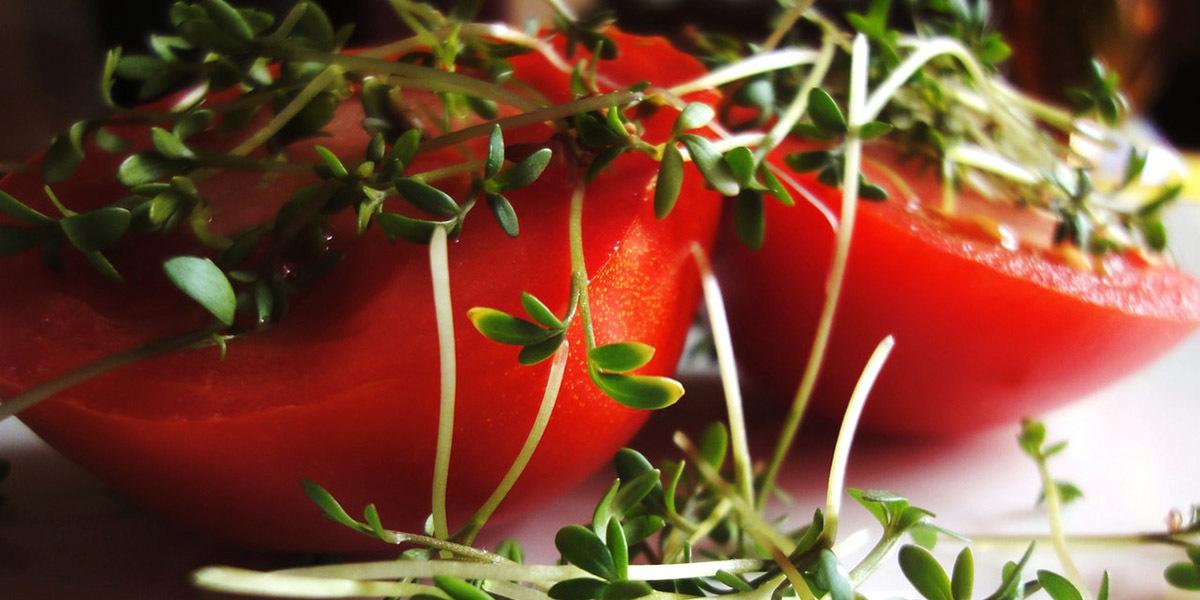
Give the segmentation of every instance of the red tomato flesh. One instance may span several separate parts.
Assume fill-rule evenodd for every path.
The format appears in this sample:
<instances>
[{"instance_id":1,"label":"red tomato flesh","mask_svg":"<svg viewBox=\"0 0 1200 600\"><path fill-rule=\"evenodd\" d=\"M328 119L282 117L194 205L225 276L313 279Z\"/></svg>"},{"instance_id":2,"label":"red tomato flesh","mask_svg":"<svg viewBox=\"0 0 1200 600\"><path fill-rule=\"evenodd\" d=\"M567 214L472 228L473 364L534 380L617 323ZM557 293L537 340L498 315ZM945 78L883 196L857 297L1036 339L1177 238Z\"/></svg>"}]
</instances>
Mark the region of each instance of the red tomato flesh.
<instances>
[{"instance_id":1,"label":"red tomato flesh","mask_svg":"<svg viewBox=\"0 0 1200 600\"><path fill-rule=\"evenodd\" d=\"M824 417L838 420L857 378L876 344L887 335L895 335L896 346L867 403L863 424L869 430L916 435L954 435L1014 422L1089 393L1151 361L1193 331L1200 322L1200 282L1171 267L1152 267L1125 255L1109 255L1103 260L1107 274L1079 270L1052 254L1026 246L1010 251L975 225L941 217L924 207L941 199L936 174L897 164L894 154L876 147L867 154L899 171L920 199L914 207L869 158L864 168L873 181L887 187L891 198L884 202L860 201L846 278L813 408ZM790 402L805 365L822 305L834 238L834 227L810 204L792 208L771 204L767 208L767 235L761 251L750 251L727 235L719 260L740 365L767 396ZM836 215L842 193L799 174L795 181ZM1030 215L1010 214L1005 219L1029 231ZM790 140L775 155L780 166L785 153L804 149ZM1028 231L1028 238L1046 234Z\"/></svg>"},{"instance_id":2,"label":"red tomato flesh","mask_svg":"<svg viewBox=\"0 0 1200 600\"><path fill-rule=\"evenodd\" d=\"M20 415L23 420L60 451L144 506L226 538L262 547L306 551L379 549L379 545L323 519L301 492L302 479L326 486L352 513L375 501L385 525L418 533L428 513L438 414L439 358L426 247L387 241L376 228L360 239L349 222L338 221L330 245L346 253L340 264L293 303L279 327L232 343L223 362L211 348L142 361L69 390ZM550 362L527 368L517 364L515 348L485 340L465 316L472 306L489 306L520 315L519 293L529 290L561 315L569 300L568 202L574 182L558 156L536 184L509 196L521 220L520 237L508 239L481 204L449 249L458 368L458 392L449 488L451 528L461 524L490 494L523 444L545 387ZM688 172L677 213L663 223L654 219L651 199L657 162L630 152L588 187L583 226L597 341L639 340L658 348L646 373L669 374L674 369L699 291L688 249L694 240L711 247L720 204L694 173ZM73 259L64 274L50 272L34 252L0 261L5 290L0 299L0 397L10 395L92 360L204 324L207 317L167 283L158 261L187 247L169 239L146 255L128 256L124 246L107 253L127 281L109 285ZM587 378L579 326L567 337L572 351L558 403L541 445L501 511L512 514L554 497L606 462L647 416L606 397ZM307 178L278 178L256 174L224 174L201 185L220 225L267 215ZM624 86L645 79L672 85L703 73L703 67L659 38L641 38L614 32L623 56L603 64L603 73ZM112 178L120 159L92 148L81 172L55 189L66 205L78 210L101 205L125 194ZM288 151L294 159L316 162L310 146L319 142L343 157L360 156L366 142L358 101L344 102L326 137L301 142ZM568 78L534 54L512 59L517 75L556 101L569 100ZM2 188L30 203L41 197L39 177L23 173L4 180ZM549 129L540 126L505 132L507 142L542 142ZM664 109L649 119L649 136L668 131L676 112ZM424 158L417 171L461 160L453 151ZM121 132L145 147L145 131Z\"/></svg>"}]
</instances>

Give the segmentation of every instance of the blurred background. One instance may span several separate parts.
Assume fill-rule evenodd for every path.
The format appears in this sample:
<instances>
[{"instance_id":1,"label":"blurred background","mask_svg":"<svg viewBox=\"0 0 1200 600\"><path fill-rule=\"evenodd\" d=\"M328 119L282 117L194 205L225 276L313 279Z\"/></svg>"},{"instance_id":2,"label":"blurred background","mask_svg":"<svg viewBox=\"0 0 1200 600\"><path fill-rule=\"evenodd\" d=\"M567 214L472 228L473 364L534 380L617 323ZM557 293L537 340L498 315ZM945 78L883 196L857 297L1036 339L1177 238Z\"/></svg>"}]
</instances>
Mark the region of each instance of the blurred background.
<instances>
[{"instance_id":1,"label":"blurred background","mask_svg":"<svg viewBox=\"0 0 1200 600\"><path fill-rule=\"evenodd\" d=\"M1098 56L1120 73L1136 110L1181 148L1200 148L1200 88L1191 80L1200 70L1200 37L1193 33L1200 24L1200 2L1191 0L993 0L993 16L998 28L1006 32L1015 52L1006 72L1013 81L1051 100L1062 100L1062 89L1082 80L1089 57ZM166 29L170 0L0 0L0 19L6 35L0 36L0 162L18 163L45 147L50 137L76 119L102 114L96 86L104 48L120 45L129 51L145 50L147 31ZM573 0L582 11L601 6L615 10L623 27L672 35L690 26L745 35L755 40L765 36L771 15L779 10L779 0ZM363 45L404 35L386 0L320 0L335 23L359 22L353 43ZM519 23L548 14L541 0L486 0L479 18ZM838 14L848 8L861 9L867 0L819 0L827 13ZM243 0L239 3L283 13L295 0Z\"/></svg>"}]
</instances>

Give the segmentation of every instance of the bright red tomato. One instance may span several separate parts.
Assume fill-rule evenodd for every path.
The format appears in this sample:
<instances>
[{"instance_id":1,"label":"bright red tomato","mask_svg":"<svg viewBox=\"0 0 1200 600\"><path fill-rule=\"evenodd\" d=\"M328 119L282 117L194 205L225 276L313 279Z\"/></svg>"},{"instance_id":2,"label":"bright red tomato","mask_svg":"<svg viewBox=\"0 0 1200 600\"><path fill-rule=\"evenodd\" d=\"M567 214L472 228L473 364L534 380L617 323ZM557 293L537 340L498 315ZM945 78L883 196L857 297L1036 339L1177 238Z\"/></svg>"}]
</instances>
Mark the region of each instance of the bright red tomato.
<instances>
[{"instance_id":1,"label":"bright red tomato","mask_svg":"<svg viewBox=\"0 0 1200 600\"><path fill-rule=\"evenodd\" d=\"M424 246L389 243L377 229L359 239L348 222L339 222L332 243L346 258L311 290L297 298L279 327L232 344L223 362L211 348L147 360L73 388L23 414L22 419L59 450L144 506L229 539L270 548L324 551L359 548L370 542L321 517L299 489L305 478L323 484L352 511L375 501L386 525L417 532L428 515L438 407L438 356L427 252ZM515 348L486 340L475 331L465 313L476 305L520 313L520 292L529 290L562 315L569 290L568 201L574 183L557 158L537 183L509 196L521 219L521 236L511 240L481 207L449 250L458 365L458 395L449 492L452 529L478 507L496 485L521 447L541 399L550 364L519 366ZM598 342L640 340L658 348L646 373L669 374L676 363L699 291L688 248L695 239L710 246L721 203L689 172L677 214L662 223L654 218L651 198L657 162L629 152L588 187L583 231ZM106 284L81 263L69 263L65 275L48 271L34 252L0 261L0 396L7 396L89 361L203 324L207 318L165 280L158 261L130 256L120 246L108 254L127 280L123 285ZM607 461L647 416L607 398L588 380L578 325L568 338L572 351L558 404L540 447L503 508L511 514L552 498ZM308 177L222 174L201 186L218 220L246 221L252 213L265 217ZM671 85L704 73L701 65L657 39L615 33L622 57L603 63L603 73L623 86L647 79ZM55 189L66 205L78 210L107 203L125 192L112 179L120 158L93 149L81 172ZM366 143L358 101L349 101L327 128L333 136L298 144L289 151L294 158L315 161L310 145L321 142L340 156L359 156ZM535 54L512 58L517 76L557 102L570 99L568 78ZM39 177L25 173L4 180L3 189L31 203L41 197ZM548 129L540 126L504 132L508 142L544 142ZM667 132L677 112L665 108L647 120L649 132ZM445 154L425 159L422 170L462 156ZM164 257L180 251L176 239L153 251ZM145 144L145 132L122 131Z\"/></svg>"},{"instance_id":2,"label":"bright red tomato","mask_svg":"<svg viewBox=\"0 0 1200 600\"><path fill-rule=\"evenodd\" d=\"M1114 255L1103 260L1107 275L1083 271L1027 244L1016 250L1005 249L979 225L940 218L892 185L887 202L860 201L848 269L825 367L819 380L813 408L826 418L838 418L873 347L887 334L895 335L895 348L867 403L863 426L876 431L924 435L949 435L1009 423L1088 393L1147 363L1189 334L1200 322L1200 283L1171 267L1149 267L1134 257ZM790 402L805 364L822 304L834 237L833 227L812 205L795 207L768 206L766 244L756 253L729 239L720 258L739 362L765 394ZM899 171L920 198L935 201L941 197L936 175L897 164L894 155L876 147L864 167L875 182L887 186L889 179L877 168L881 161ZM1030 214L991 215L1014 225L1026 239L1045 238L1048 232ZM841 193L804 175L795 179L836 215ZM781 166L784 153L800 149L790 141L776 155Z\"/></svg>"}]
</instances>

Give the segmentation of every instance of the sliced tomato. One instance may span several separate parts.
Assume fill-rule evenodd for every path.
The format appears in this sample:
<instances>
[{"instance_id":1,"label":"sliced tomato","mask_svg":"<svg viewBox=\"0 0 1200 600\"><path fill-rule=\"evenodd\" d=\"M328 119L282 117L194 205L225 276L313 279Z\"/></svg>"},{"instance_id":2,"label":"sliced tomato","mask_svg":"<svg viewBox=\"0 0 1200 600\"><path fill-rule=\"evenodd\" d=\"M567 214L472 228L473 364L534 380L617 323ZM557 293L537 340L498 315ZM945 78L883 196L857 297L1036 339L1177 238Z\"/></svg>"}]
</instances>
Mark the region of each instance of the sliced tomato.
<instances>
[{"instance_id":1,"label":"sliced tomato","mask_svg":"<svg viewBox=\"0 0 1200 600\"><path fill-rule=\"evenodd\" d=\"M280 326L232 343L224 361L210 348L145 360L70 389L26 412L21 418L56 448L141 504L193 526L248 544L272 548L319 551L362 548L370 541L324 519L301 491L301 480L320 482L353 511L373 501L387 526L418 532L430 511L439 396L438 352L426 247L388 242L377 229L359 238L350 222L337 221L329 244L345 256L331 272L294 301ZM520 237L511 240L480 207L448 249L458 364L458 388L449 487L451 527L458 525L490 495L523 444L542 397L550 363L520 367L516 349L486 340L475 331L465 313L476 305L520 313L520 292L531 291L561 315L569 300L568 207L575 174L557 157L538 182L509 196L520 217ZM694 173L687 173L678 214L661 223L654 218L651 197L657 164L643 155L628 152L587 188L583 231L598 342L638 340L658 348L647 373L668 374L674 369L697 298L698 287L688 253L693 240L711 246L720 204ZM33 253L0 260L0 396L8 396L92 360L204 324L207 317L167 282L158 261L187 247L171 238L142 255L123 245L107 253L127 280L121 286L103 281L75 260L61 273L49 271ZM583 340L576 326L568 337L571 351L565 382L544 439L502 510L510 515L552 498L610 458L647 416L604 396L586 376ZM214 205L215 227L266 217L309 177L225 173L205 181L201 190ZM602 64L602 73L622 86L649 78L669 85L703 73L703 67L660 40L615 33L623 58ZM118 199L123 191L112 179L120 158L93 149L78 175L55 189L67 206L82 210ZM290 156L315 162L311 144L322 143L341 156L358 156L366 145L358 102L343 103L326 137L292 146ZM569 78L535 54L512 58L516 76L555 99L569 98ZM39 177L23 173L4 180L3 189L30 202L41 196ZM504 132L510 142L547 143L548 127L538 126ZM649 135L668 130L676 111L665 109L648 119ZM417 171L461 160L462 154L451 152L424 157ZM145 131L122 130L144 147Z\"/></svg>"},{"instance_id":2,"label":"sliced tomato","mask_svg":"<svg viewBox=\"0 0 1200 600\"><path fill-rule=\"evenodd\" d=\"M1094 271L1072 266L1053 248L1045 249L1046 226L1029 213L990 207L984 221L1007 223L1021 242L1015 249L977 223L982 213L946 219L930 208L942 198L936 174L900 162L894 152L878 147L869 151L864 170L891 193L887 202L860 200L846 278L825 366L819 379L814 408L824 418L839 418L858 376L878 341L893 334L897 344L868 401L863 423L871 430L918 435L953 435L1012 422L1090 393L1147 363L1190 334L1200 322L1200 283L1173 267L1150 265L1131 254L1108 254ZM805 364L823 302L834 237L832 221L812 204L794 207L767 206L767 237L761 251L749 251L728 235L720 261L739 360L764 395L790 402ZM795 175L795 183L836 218L841 193L805 175ZM775 156L780 167L784 153L802 149L791 140ZM894 173L907 181L895 186ZM983 200L964 198L963 202L981 204Z\"/></svg>"}]
</instances>

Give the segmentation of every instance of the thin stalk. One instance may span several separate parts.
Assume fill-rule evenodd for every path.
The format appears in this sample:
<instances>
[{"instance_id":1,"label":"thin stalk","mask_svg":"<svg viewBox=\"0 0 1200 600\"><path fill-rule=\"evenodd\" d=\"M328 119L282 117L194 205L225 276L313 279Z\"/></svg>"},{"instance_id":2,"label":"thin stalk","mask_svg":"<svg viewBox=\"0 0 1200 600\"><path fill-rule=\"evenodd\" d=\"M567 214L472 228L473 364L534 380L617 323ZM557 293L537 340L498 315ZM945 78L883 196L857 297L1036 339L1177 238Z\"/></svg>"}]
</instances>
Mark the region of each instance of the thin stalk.
<instances>
[{"instance_id":1,"label":"thin stalk","mask_svg":"<svg viewBox=\"0 0 1200 600\"><path fill-rule=\"evenodd\" d=\"M768 37L763 43L761 47L761 52L768 52L774 49L781 42L783 38L794 26L809 8L814 4L815 0L799 0L789 9L783 14Z\"/></svg>"},{"instance_id":2,"label":"thin stalk","mask_svg":"<svg viewBox=\"0 0 1200 600\"><path fill-rule=\"evenodd\" d=\"M1036 461L1045 496L1045 504L1050 527L1050 536L1053 547L1066 576L1080 591L1086 600L1088 596L1087 588L1078 568L1070 554L1062 521L1062 501L1058 486L1050 474L1046 461L1043 456Z\"/></svg>"},{"instance_id":3,"label":"thin stalk","mask_svg":"<svg viewBox=\"0 0 1200 600\"><path fill-rule=\"evenodd\" d=\"M830 545L835 541L841 506L844 495L844 485L853 439L868 396L895 343L894 338L889 335L878 344L865 366L852 393L842 421L831 462L822 535Z\"/></svg>"},{"instance_id":4,"label":"thin stalk","mask_svg":"<svg viewBox=\"0 0 1200 600\"><path fill-rule=\"evenodd\" d=\"M549 600L549 596L540 590L510 582L502 581L486 581L481 583L482 589L495 595L512 600Z\"/></svg>"},{"instance_id":5,"label":"thin stalk","mask_svg":"<svg viewBox=\"0 0 1200 600\"><path fill-rule=\"evenodd\" d=\"M1157 544L1181 547L1186 547L1192 544L1187 538L1198 536L1197 532L1181 532L1177 533L1161 532L1141 532L1129 534L1100 534L1064 535L1065 542L1075 546L1110 547L1133 547ZM1051 542L1051 536L1042 534L1021 535L1017 534L970 534L965 536L976 546L997 545L1027 546L1030 541L1043 542Z\"/></svg>"},{"instance_id":6,"label":"thin stalk","mask_svg":"<svg viewBox=\"0 0 1200 600\"><path fill-rule=\"evenodd\" d=\"M533 424L520 451L507 472L490 496L454 538L469 545L509 492L528 464L541 439L550 420L560 389L569 352L568 343L564 340L555 354L541 403Z\"/></svg>"},{"instance_id":7,"label":"thin stalk","mask_svg":"<svg viewBox=\"0 0 1200 600\"><path fill-rule=\"evenodd\" d=\"M437 444L435 458L432 497L432 512L435 537L445 539L449 537L446 509L446 496L453 432L456 386L456 360L450 285L446 227L436 227L432 234L429 250L430 267L437 328L440 371L440 393Z\"/></svg>"},{"instance_id":8,"label":"thin stalk","mask_svg":"<svg viewBox=\"0 0 1200 600\"><path fill-rule=\"evenodd\" d=\"M298 598L408 597L426 594L449 600L449 596L437 587L421 584L325 578L320 578L255 571L230 567L207 567L194 572L191 583L202 589L230 594Z\"/></svg>"},{"instance_id":9,"label":"thin stalk","mask_svg":"<svg viewBox=\"0 0 1200 600\"><path fill-rule=\"evenodd\" d=\"M490 121L455 131L432 139L420 145L420 151L424 152L458 144L473 138L489 135L496 125L500 125L502 130L506 131L540 123L551 122L579 114L642 101L643 95L636 92L623 91L585 98Z\"/></svg>"},{"instance_id":10,"label":"thin stalk","mask_svg":"<svg viewBox=\"0 0 1200 600\"><path fill-rule=\"evenodd\" d=\"M429 578L434 576L445 575L469 579L527 582L552 582L586 576L586 572L572 565L528 565L510 562L500 563L467 562L454 560L426 561L389 560L308 567L283 570L276 573L316 578L383 579ZM721 570L733 573L759 572L765 569L764 561L756 559L731 559L714 561L674 564L650 565L629 565L628 576L630 580L648 581L669 580L712 576Z\"/></svg>"},{"instance_id":11,"label":"thin stalk","mask_svg":"<svg viewBox=\"0 0 1200 600\"><path fill-rule=\"evenodd\" d=\"M214 344L213 336L220 330L216 326L190 332L175 337L158 340L115 354L104 357L56 377L8 399L0 403L0 422L13 416L62 391L83 383L115 369L160 355L183 350L209 346Z\"/></svg>"},{"instance_id":12,"label":"thin stalk","mask_svg":"<svg viewBox=\"0 0 1200 600\"><path fill-rule=\"evenodd\" d=\"M583 247L582 219L583 205L585 194L585 186L580 180L575 186L570 200L569 221L569 239L571 272L573 285L577 291L579 314L581 318L586 345L586 352L590 353L596 346L595 337L588 297L588 289L589 281Z\"/></svg>"},{"instance_id":13,"label":"thin stalk","mask_svg":"<svg viewBox=\"0 0 1200 600\"><path fill-rule=\"evenodd\" d=\"M392 62L372 57L332 54L304 49L288 49L292 56L286 58L339 66L345 69L367 74L392 75L403 78L408 87L438 92L458 93L492 100L527 110L540 108L541 104L516 94L498 85L464 75L412 64Z\"/></svg>"},{"instance_id":14,"label":"thin stalk","mask_svg":"<svg viewBox=\"0 0 1200 600\"><path fill-rule=\"evenodd\" d=\"M470 173L482 170L485 163L483 160L476 159L462 162L447 166L420 172L405 176L409 178L428 183L444 179L466 173Z\"/></svg>"},{"instance_id":15,"label":"thin stalk","mask_svg":"<svg viewBox=\"0 0 1200 600\"><path fill-rule=\"evenodd\" d=\"M242 157L246 156L265 143L277 133L303 109L308 105L310 101L332 84L341 71L333 66L329 66L316 75L299 93L262 128L231 150L229 154Z\"/></svg>"},{"instance_id":16,"label":"thin stalk","mask_svg":"<svg viewBox=\"0 0 1200 600\"><path fill-rule=\"evenodd\" d=\"M459 543L425 535L416 534L386 529L382 538L385 542L397 545L407 543L413 544L441 551L443 555L448 554L475 561L489 563L507 563L512 561L497 554Z\"/></svg>"},{"instance_id":17,"label":"thin stalk","mask_svg":"<svg viewBox=\"0 0 1200 600\"><path fill-rule=\"evenodd\" d=\"M695 79L669 88L670 93L677 96L684 96L691 93L712 88L760 74L815 62L819 57L819 52L806 48L789 48L770 52L761 53L709 72Z\"/></svg>"},{"instance_id":18,"label":"thin stalk","mask_svg":"<svg viewBox=\"0 0 1200 600\"><path fill-rule=\"evenodd\" d=\"M902 536L886 531L883 535L860 562L850 570L849 577L856 586L867 580L880 566Z\"/></svg>"},{"instance_id":19,"label":"thin stalk","mask_svg":"<svg viewBox=\"0 0 1200 600\"><path fill-rule=\"evenodd\" d=\"M747 504L753 507L754 499L752 462L748 443L742 399L728 320L719 284L713 272L703 248L694 242L691 248L701 279L703 292L714 342L726 404L730 432L733 463L735 471L735 482Z\"/></svg>"},{"instance_id":20,"label":"thin stalk","mask_svg":"<svg viewBox=\"0 0 1200 600\"><path fill-rule=\"evenodd\" d=\"M789 133L806 111L810 93L824 81L835 55L835 31L827 29L824 33L821 48L811 70L805 79L792 102L769 132L759 147L755 150L755 162L761 162L769 152L775 148Z\"/></svg>"},{"instance_id":21,"label":"thin stalk","mask_svg":"<svg viewBox=\"0 0 1200 600\"><path fill-rule=\"evenodd\" d=\"M780 469L790 450L815 387L825 356L844 279L856 216L862 146L857 130L868 118L863 116L863 104L867 91L867 68L869 57L869 48L865 36L860 34L854 38L849 93L849 130L845 146L845 174L840 215L835 243L835 249L826 283L826 298L819 319L807 364L791 407L787 415L772 458L764 475L757 504L762 507L769 496Z\"/></svg>"}]
</instances>

